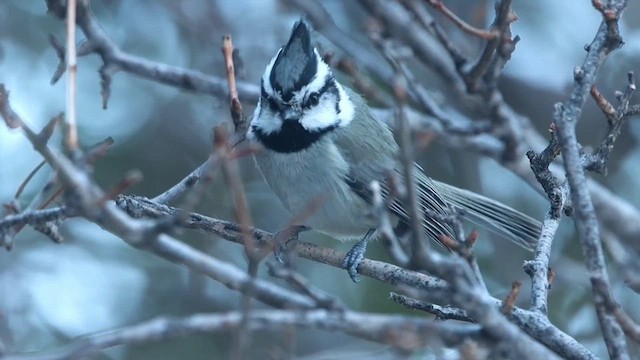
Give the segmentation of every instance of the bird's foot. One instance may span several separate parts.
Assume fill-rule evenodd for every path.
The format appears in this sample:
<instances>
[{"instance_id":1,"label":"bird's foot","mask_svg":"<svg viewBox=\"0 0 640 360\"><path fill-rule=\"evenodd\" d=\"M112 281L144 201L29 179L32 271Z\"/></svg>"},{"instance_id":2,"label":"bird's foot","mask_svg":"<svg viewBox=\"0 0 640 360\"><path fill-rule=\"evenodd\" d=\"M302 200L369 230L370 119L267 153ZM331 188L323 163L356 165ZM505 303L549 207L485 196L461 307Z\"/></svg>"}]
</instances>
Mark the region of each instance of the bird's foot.
<instances>
[{"instance_id":1,"label":"bird's foot","mask_svg":"<svg viewBox=\"0 0 640 360\"><path fill-rule=\"evenodd\" d=\"M310 230L310 228L306 226L298 225L294 225L286 228L277 232L273 237L274 243L274 257L279 263L286 264L290 264L290 255L293 248L294 247L290 247L291 244L297 242L299 238L299 233Z\"/></svg>"},{"instance_id":2,"label":"bird's foot","mask_svg":"<svg viewBox=\"0 0 640 360\"><path fill-rule=\"evenodd\" d=\"M342 263L342 267L347 270L353 282L359 283L360 280L357 269L360 264L364 258L369 240L375 231L374 229L368 231L366 235L355 245L349 251L346 255Z\"/></svg>"}]
</instances>

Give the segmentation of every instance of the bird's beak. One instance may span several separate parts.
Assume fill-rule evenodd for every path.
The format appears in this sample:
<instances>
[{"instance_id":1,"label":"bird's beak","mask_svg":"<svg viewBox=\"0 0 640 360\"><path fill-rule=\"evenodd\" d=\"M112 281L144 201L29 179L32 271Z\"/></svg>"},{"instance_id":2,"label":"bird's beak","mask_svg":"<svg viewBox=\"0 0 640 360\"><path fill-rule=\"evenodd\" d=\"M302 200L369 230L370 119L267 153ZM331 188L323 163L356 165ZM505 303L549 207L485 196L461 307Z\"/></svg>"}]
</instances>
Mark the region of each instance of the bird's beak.
<instances>
[{"instance_id":1,"label":"bird's beak","mask_svg":"<svg viewBox=\"0 0 640 360\"><path fill-rule=\"evenodd\" d=\"M287 107L281 110L280 111L280 115L284 121L285 122L296 122L301 118L302 114L303 113L299 110L295 109L291 107Z\"/></svg>"}]
</instances>

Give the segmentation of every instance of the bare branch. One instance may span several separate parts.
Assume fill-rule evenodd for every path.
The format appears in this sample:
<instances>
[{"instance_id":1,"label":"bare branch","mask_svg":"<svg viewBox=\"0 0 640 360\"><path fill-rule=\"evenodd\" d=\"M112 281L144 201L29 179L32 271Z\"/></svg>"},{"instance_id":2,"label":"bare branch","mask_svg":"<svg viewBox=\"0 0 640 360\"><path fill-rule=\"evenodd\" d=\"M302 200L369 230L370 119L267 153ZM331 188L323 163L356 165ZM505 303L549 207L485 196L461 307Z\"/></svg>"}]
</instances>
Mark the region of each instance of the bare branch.
<instances>
[{"instance_id":1,"label":"bare branch","mask_svg":"<svg viewBox=\"0 0 640 360\"><path fill-rule=\"evenodd\" d=\"M22 127L23 122L19 115L13 111L9 101L9 91L5 88L4 84L0 84L0 114L3 118L8 128L14 129Z\"/></svg>"},{"instance_id":2,"label":"bare branch","mask_svg":"<svg viewBox=\"0 0 640 360\"><path fill-rule=\"evenodd\" d=\"M62 76L66 70L66 52L64 47L54 35L49 34L49 41L51 45L55 50L59 60L58 65L50 81L52 85L56 83Z\"/></svg>"},{"instance_id":3,"label":"bare branch","mask_svg":"<svg viewBox=\"0 0 640 360\"><path fill-rule=\"evenodd\" d=\"M267 263L270 275L274 277L282 279L286 281L295 288L316 301L318 308L323 308L329 310L344 310L347 308L337 298L317 288L301 275L290 268L280 264L271 263Z\"/></svg>"},{"instance_id":4,"label":"bare branch","mask_svg":"<svg viewBox=\"0 0 640 360\"><path fill-rule=\"evenodd\" d=\"M497 38L499 35L494 32L478 29L470 25L460 18L452 11L440 0L425 0L425 2L435 9L439 11L453 22L457 26L462 30L470 34L478 37L482 39L489 40Z\"/></svg>"},{"instance_id":5,"label":"bare branch","mask_svg":"<svg viewBox=\"0 0 640 360\"><path fill-rule=\"evenodd\" d=\"M464 342L470 340L480 343L486 343L481 330L476 324L462 324L435 322L422 318L415 317L366 313L318 310L306 311L276 310L256 310L248 316L248 326L253 330L283 330L290 326L321 329L327 331L338 331L375 341L388 344L406 352L415 351L430 343L448 346L459 346ZM188 335L234 330L240 326L243 316L239 311L219 314L200 314L182 318L161 317L137 325L78 339L66 347L53 352L27 355L10 355L2 358L6 360L59 360L73 358L85 358L111 347L125 344L129 345L167 340Z\"/></svg>"},{"instance_id":6,"label":"bare branch","mask_svg":"<svg viewBox=\"0 0 640 360\"><path fill-rule=\"evenodd\" d=\"M391 291L389 299L411 309L421 310L435 315L438 320L456 320L475 323L475 322L464 310L449 306L442 306L417 300Z\"/></svg>"},{"instance_id":7,"label":"bare branch","mask_svg":"<svg viewBox=\"0 0 640 360\"><path fill-rule=\"evenodd\" d=\"M210 166L211 159L209 159L206 161L180 181L167 190L153 198L151 200L160 204L167 204L183 195L187 191L197 184L203 174Z\"/></svg>"},{"instance_id":8,"label":"bare branch","mask_svg":"<svg viewBox=\"0 0 640 360\"><path fill-rule=\"evenodd\" d=\"M100 72L102 83L103 101L104 105L108 101L109 87L112 72L117 69L151 80L168 85L196 92L209 94L220 97L228 96L227 80L221 78L208 76L200 72L172 66L151 61L144 58L129 54L124 52L112 41L94 16L87 1L79 1L77 11L77 23L86 38L85 52L94 52L100 55L104 64ZM238 82L238 94L241 99L254 100L259 97L259 87L254 84L243 82ZM61 19L65 19L65 6L63 0L47 0L48 11Z\"/></svg>"},{"instance_id":9,"label":"bare branch","mask_svg":"<svg viewBox=\"0 0 640 360\"><path fill-rule=\"evenodd\" d=\"M579 72L575 72L574 88L569 101L558 107L554 117L554 123L557 129L558 141L561 149L575 213L576 226L579 233L587 270L592 283L593 299L609 354L612 359L629 359L626 342L620 325L608 310L603 301L611 290L600 238L600 232L595 210L588 190L584 171L575 131L583 107L589 95L600 66L608 54L622 45L622 41L617 32L617 21L609 21L606 14L594 39L588 48L588 53ZM614 11L621 12L626 5L626 0L614 1L608 2L608 11Z\"/></svg>"},{"instance_id":10,"label":"bare branch","mask_svg":"<svg viewBox=\"0 0 640 360\"><path fill-rule=\"evenodd\" d=\"M5 231L11 227L24 224L35 225L45 223L54 220L63 219L68 216L68 210L64 207L56 207L56 208L28 211L13 215L8 215L0 219L0 231Z\"/></svg>"},{"instance_id":11,"label":"bare branch","mask_svg":"<svg viewBox=\"0 0 640 360\"><path fill-rule=\"evenodd\" d=\"M524 266L524 270L531 278L532 283L531 294L531 310L540 312L542 314L546 315L548 310L547 306L548 296L548 291L550 286L549 275L550 271L549 264L551 253L551 246L560 222L560 215L555 216L551 209L545 217L543 224L541 233L533 260L525 261Z\"/></svg>"}]
</instances>

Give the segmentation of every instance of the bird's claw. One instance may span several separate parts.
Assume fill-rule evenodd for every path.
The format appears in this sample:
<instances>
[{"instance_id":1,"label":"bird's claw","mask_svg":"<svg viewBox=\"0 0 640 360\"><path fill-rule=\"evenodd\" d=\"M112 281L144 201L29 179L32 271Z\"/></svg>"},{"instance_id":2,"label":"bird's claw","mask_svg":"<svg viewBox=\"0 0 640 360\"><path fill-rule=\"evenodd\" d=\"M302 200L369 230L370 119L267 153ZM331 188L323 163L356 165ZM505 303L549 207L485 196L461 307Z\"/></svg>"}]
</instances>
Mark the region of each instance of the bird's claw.
<instances>
[{"instance_id":1,"label":"bird's claw","mask_svg":"<svg viewBox=\"0 0 640 360\"><path fill-rule=\"evenodd\" d=\"M364 255L366 251L369 238L373 231L369 231L362 240L352 247L346 255L342 263L342 267L347 270L353 282L359 283L360 280L357 269L360 264L364 258Z\"/></svg>"},{"instance_id":2,"label":"bird's claw","mask_svg":"<svg viewBox=\"0 0 640 360\"><path fill-rule=\"evenodd\" d=\"M290 226L286 228L277 232L273 237L274 241L274 250L273 250L275 259L280 263L285 264L289 264L290 257L289 256L291 251L290 244L298 241L300 232L309 230L310 228L306 226Z\"/></svg>"},{"instance_id":3,"label":"bird's claw","mask_svg":"<svg viewBox=\"0 0 640 360\"><path fill-rule=\"evenodd\" d=\"M288 263L288 251L289 253L288 245L288 241L283 241L285 242L278 242L276 243L273 251L274 251L274 256L277 262L283 264Z\"/></svg>"},{"instance_id":4,"label":"bird's claw","mask_svg":"<svg viewBox=\"0 0 640 360\"><path fill-rule=\"evenodd\" d=\"M359 277L357 269L360 264L364 258L364 251L363 247L357 245L361 244L356 244L347 254L344 259L342 263L342 267L347 270L352 281L356 283L360 282L360 277Z\"/></svg>"}]
</instances>

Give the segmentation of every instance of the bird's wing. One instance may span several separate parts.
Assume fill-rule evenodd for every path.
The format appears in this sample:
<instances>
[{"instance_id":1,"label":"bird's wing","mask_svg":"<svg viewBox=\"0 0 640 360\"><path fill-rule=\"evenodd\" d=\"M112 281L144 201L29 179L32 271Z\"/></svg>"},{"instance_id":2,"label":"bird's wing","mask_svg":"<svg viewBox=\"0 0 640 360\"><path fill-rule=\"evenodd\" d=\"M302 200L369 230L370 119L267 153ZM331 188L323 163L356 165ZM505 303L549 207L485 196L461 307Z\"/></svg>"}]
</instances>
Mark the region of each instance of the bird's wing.
<instances>
[{"instance_id":1,"label":"bird's wing","mask_svg":"<svg viewBox=\"0 0 640 360\"><path fill-rule=\"evenodd\" d=\"M415 184L416 186L423 213L424 211L422 227L425 233L431 240L435 241L444 246L440 240L442 234L454 239L453 232L449 224L429 216L429 214L434 214L445 216L449 213L447 205L443 199L436 191L433 180L421 173L422 170L416 165L414 173L417 178L423 178ZM370 185L370 181L363 180L356 171L350 173L346 180L351 189L367 202L372 204L373 198L373 194ZM388 205L388 210L397 217L403 224L408 225L412 222L404 203L395 197L392 202ZM387 182L383 178L379 180L381 190L381 194L385 199L389 197L391 192ZM398 179L400 174L395 170Z\"/></svg>"},{"instance_id":2,"label":"bird's wing","mask_svg":"<svg viewBox=\"0 0 640 360\"><path fill-rule=\"evenodd\" d=\"M347 127L336 129L332 134L334 142L340 152L350 166L349 172L346 176L345 180L352 190L370 204L372 200L372 194L369 185L374 179L380 183L383 197L389 196L390 190L387 183L390 173L394 173L401 182L403 182L397 162L398 146L391 131L387 125L372 117L361 97L356 94L350 93L352 100L355 104L356 112L354 119ZM437 191L433 181L425 175L422 170L416 165L414 171L418 193L422 208L441 215L449 214L447 204ZM449 226L426 216L423 222L424 232L432 239L438 242L441 235L453 236L453 232ZM403 222L409 225L411 220L405 207L400 200L396 199L389 206L389 210Z\"/></svg>"}]
</instances>

